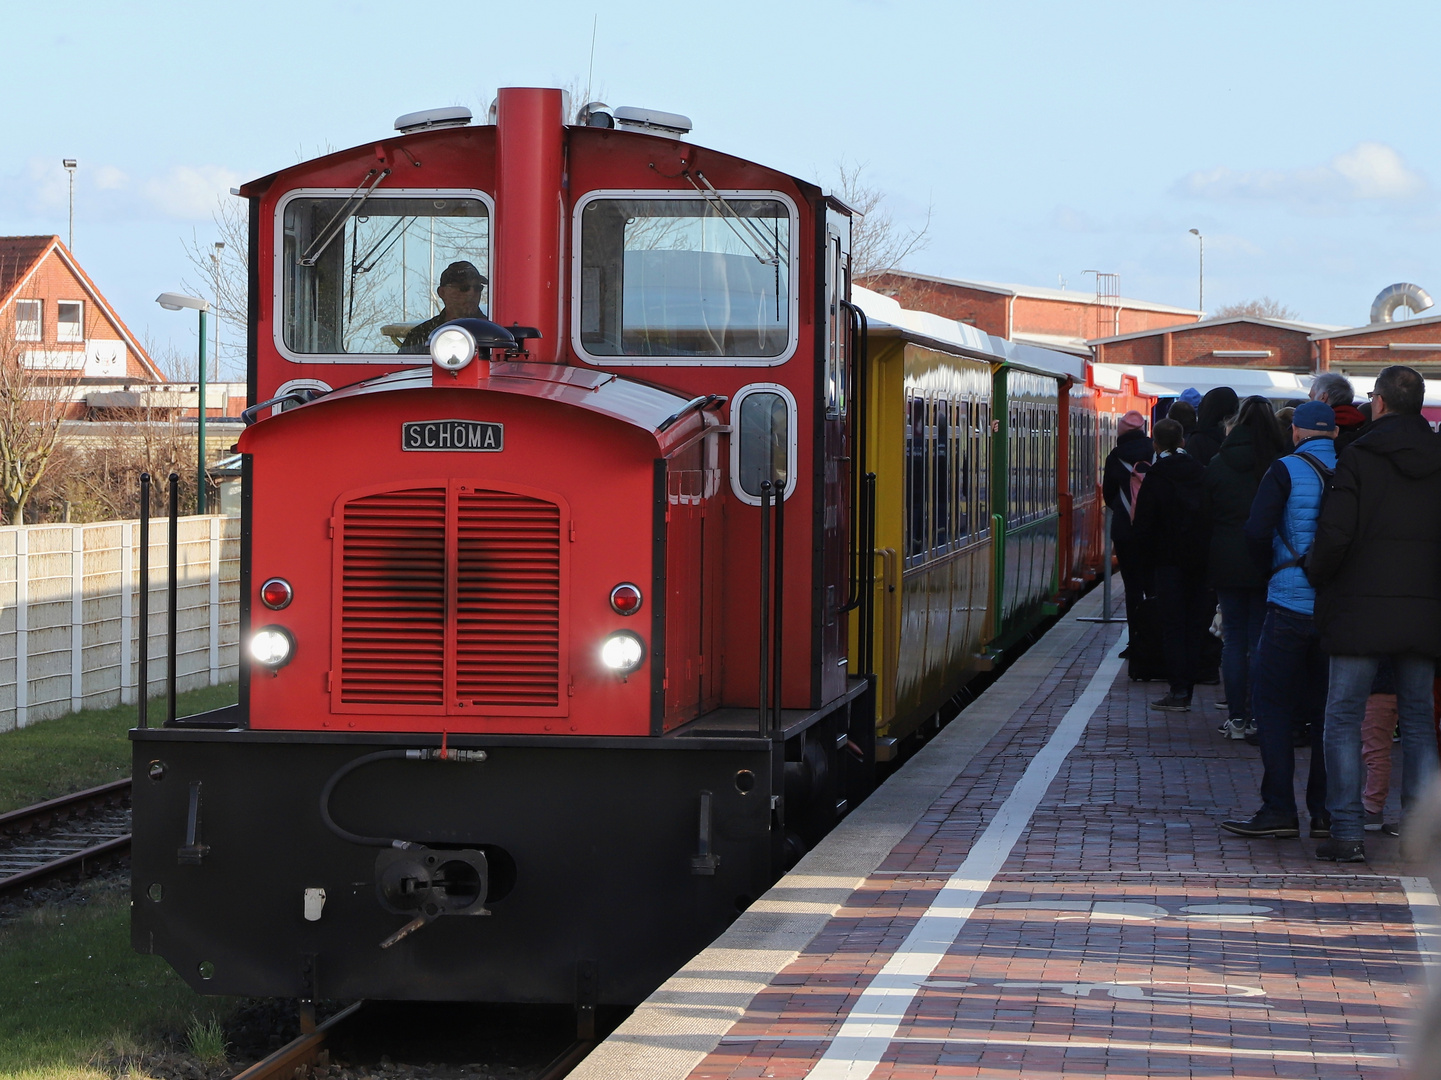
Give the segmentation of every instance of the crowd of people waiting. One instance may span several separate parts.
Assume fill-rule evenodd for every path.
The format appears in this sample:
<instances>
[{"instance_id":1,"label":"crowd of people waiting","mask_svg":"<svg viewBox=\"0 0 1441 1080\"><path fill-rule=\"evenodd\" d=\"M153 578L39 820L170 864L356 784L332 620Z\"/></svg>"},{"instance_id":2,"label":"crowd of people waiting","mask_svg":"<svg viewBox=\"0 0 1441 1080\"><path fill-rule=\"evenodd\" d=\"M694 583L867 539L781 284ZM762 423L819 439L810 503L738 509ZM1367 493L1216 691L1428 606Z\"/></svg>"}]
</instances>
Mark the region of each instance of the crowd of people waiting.
<instances>
[{"instance_id":1,"label":"crowd of people waiting","mask_svg":"<svg viewBox=\"0 0 1441 1080\"><path fill-rule=\"evenodd\" d=\"M1150 678L1145 651L1159 641L1161 654L1153 660L1170 685L1153 709L1189 712L1196 682L1220 680L1224 692L1222 734L1258 745L1263 766L1259 809L1249 818L1224 821L1222 829L1247 838L1287 838L1301 835L1294 785L1296 746L1311 745L1305 801L1318 860L1364 861L1364 832L1398 828L1384 822L1393 740L1398 729L1402 755L1401 807L1407 812L1439 771L1434 689L1441 649L1441 438L1421 415L1426 382L1413 368L1396 365L1381 371L1367 402L1357 405L1350 381L1335 372L1316 376L1307 402L1278 410L1263 396L1241 399L1229 388L1185 392L1147 434L1147 418L1135 411L1121 417L1117 444L1105 462L1103 495L1112 513L1111 537L1125 588L1131 677ZM1219 673L1206 668L1206 640L1218 617L1223 641Z\"/></svg>"}]
</instances>

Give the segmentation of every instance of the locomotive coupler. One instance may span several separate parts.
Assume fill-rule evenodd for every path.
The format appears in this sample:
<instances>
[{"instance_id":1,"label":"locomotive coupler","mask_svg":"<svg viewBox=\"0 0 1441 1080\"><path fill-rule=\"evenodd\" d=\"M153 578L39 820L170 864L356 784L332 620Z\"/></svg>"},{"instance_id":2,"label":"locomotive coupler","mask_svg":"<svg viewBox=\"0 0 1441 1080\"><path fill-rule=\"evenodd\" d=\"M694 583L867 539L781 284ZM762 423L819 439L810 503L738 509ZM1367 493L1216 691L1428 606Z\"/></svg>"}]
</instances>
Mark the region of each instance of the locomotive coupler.
<instances>
[{"instance_id":1,"label":"locomotive coupler","mask_svg":"<svg viewBox=\"0 0 1441 1080\"><path fill-rule=\"evenodd\" d=\"M477 849L438 850L420 846L407 848L383 850L376 859L375 876L378 900L383 908L392 913L411 916L411 921L379 945L387 948L444 915L490 915L484 904L489 885L486 855Z\"/></svg>"}]
</instances>

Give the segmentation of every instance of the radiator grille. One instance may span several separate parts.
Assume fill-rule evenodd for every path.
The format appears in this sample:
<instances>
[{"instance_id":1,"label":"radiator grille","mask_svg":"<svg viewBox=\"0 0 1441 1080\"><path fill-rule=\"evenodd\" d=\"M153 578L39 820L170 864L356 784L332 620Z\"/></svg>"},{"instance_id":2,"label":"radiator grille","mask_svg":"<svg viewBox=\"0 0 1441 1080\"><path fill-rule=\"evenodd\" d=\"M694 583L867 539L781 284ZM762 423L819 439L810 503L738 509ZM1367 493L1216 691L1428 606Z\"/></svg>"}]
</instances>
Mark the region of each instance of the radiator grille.
<instances>
[{"instance_id":1,"label":"radiator grille","mask_svg":"<svg viewBox=\"0 0 1441 1080\"><path fill-rule=\"evenodd\" d=\"M444 706L447 493L443 486L377 494L353 500L344 506L342 569L340 696L344 704Z\"/></svg>"},{"instance_id":2,"label":"radiator grille","mask_svg":"<svg viewBox=\"0 0 1441 1080\"><path fill-rule=\"evenodd\" d=\"M457 512L457 697L479 705L552 706L558 704L560 635L560 520L557 506L529 497L493 491L461 492Z\"/></svg>"},{"instance_id":3,"label":"radiator grille","mask_svg":"<svg viewBox=\"0 0 1441 1080\"><path fill-rule=\"evenodd\" d=\"M378 707L421 708L427 711L557 708L561 700L561 515L554 503L513 493L436 487L373 494L346 502L343 512L338 704L369 711ZM447 626L448 592L455 615Z\"/></svg>"}]
</instances>

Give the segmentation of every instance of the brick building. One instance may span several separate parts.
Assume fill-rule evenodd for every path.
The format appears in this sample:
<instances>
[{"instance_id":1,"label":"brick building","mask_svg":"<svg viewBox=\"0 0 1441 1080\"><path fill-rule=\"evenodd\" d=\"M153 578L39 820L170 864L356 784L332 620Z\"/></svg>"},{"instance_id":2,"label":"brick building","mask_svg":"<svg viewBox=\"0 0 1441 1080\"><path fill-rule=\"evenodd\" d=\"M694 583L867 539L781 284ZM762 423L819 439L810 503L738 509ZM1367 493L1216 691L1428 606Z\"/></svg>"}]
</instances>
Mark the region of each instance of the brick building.
<instances>
[{"instance_id":1,"label":"brick building","mask_svg":"<svg viewBox=\"0 0 1441 1080\"><path fill-rule=\"evenodd\" d=\"M894 271L861 281L867 288L897 300L903 308L927 312L970 325L995 336L1087 356L1091 354L1088 341L1109 335L1125 335L1199 321L1204 312L1118 296L1104 297L1078 291L976 281L962 281L902 271Z\"/></svg>"},{"instance_id":2,"label":"brick building","mask_svg":"<svg viewBox=\"0 0 1441 1080\"><path fill-rule=\"evenodd\" d=\"M164 378L139 342L57 236L0 237L0 327L20 345L22 361L29 367L50 370L85 383L126 381L159 382Z\"/></svg>"},{"instance_id":3,"label":"brick building","mask_svg":"<svg viewBox=\"0 0 1441 1080\"><path fill-rule=\"evenodd\" d=\"M1388 322L1379 322L1356 328L1335 330L1314 334L1311 339L1315 352L1316 370L1334 370L1350 375L1375 377L1384 367L1394 364L1404 364L1417 370L1428 379L1441 379L1441 314Z\"/></svg>"},{"instance_id":4,"label":"brick building","mask_svg":"<svg viewBox=\"0 0 1441 1080\"><path fill-rule=\"evenodd\" d=\"M1313 338L1319 334L1335 332L1338 328L1288 321L1243 316L1214 319L1098 338L1089 342L1096 362L1158 366L1187 365L1260 368L1300 372L1315 371Z\"/></svg>"}]
</instances>

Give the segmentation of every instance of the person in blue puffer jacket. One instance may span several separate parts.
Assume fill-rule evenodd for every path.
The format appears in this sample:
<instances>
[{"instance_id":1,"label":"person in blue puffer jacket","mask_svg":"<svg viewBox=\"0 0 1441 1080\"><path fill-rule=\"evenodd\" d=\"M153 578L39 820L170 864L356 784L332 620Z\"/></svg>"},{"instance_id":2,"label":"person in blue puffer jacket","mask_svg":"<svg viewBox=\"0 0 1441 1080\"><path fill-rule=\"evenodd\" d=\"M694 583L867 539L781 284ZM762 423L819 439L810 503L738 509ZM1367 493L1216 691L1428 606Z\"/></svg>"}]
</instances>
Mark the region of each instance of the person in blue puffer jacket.
<instances>
[{"instance_id":1,"label":"person in blue puffer jacket","mask_svg":"<svg viewBox=\"0 0 1441 1080\"><path fill-rule=\"evenodd\" d=\"M1295 752L1292 732L1310 725L1312 749L1306 795L1312 838L1329 838L1330 821L1326 806L1325 758L1321 750L1329 666L1314 622L1315 592L1306 576L1305 561L1314 541L1322 503L1336 465L1334 441L1338 432L1333 408L1323 401L1311 401L1297 407L1291 421L1294 452L1275 461L1260 483L1244 532L1255 561L1268 572L1267 608L1258 648L1252 696L1264 773L1261 790L1262 807L1251 819L1223 821L1225 831L1248 837L1298 837L1299 825L1294 790Z\"/></svg>"}]
</instances>

